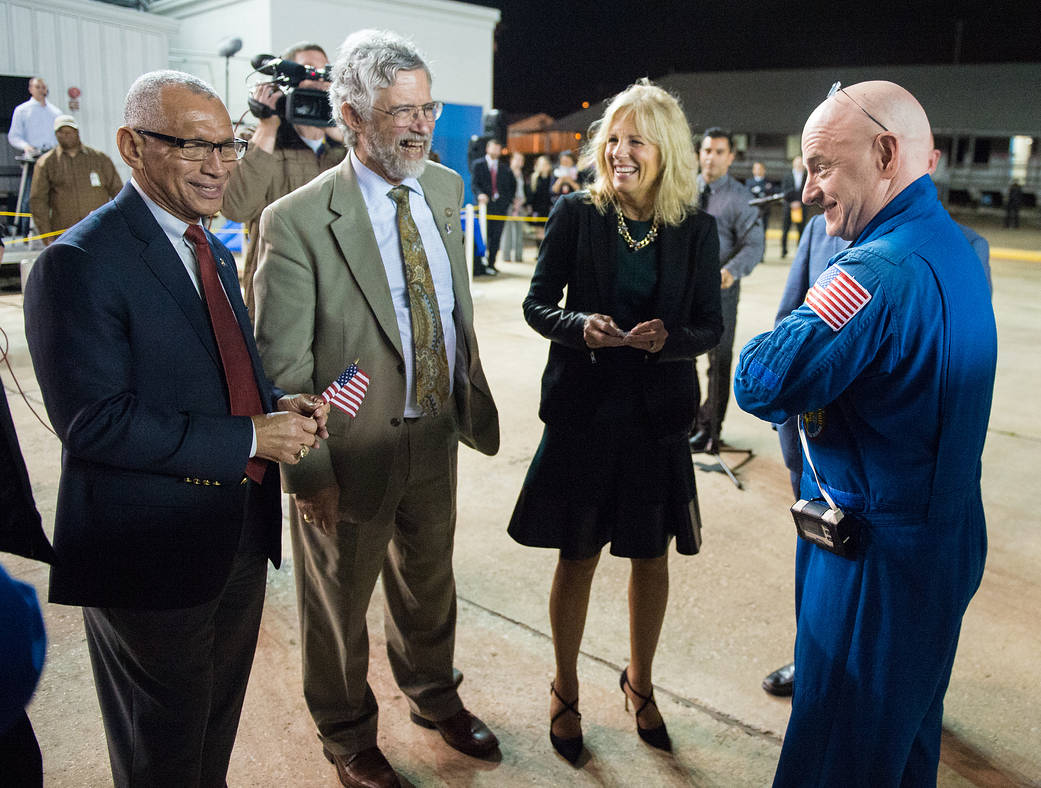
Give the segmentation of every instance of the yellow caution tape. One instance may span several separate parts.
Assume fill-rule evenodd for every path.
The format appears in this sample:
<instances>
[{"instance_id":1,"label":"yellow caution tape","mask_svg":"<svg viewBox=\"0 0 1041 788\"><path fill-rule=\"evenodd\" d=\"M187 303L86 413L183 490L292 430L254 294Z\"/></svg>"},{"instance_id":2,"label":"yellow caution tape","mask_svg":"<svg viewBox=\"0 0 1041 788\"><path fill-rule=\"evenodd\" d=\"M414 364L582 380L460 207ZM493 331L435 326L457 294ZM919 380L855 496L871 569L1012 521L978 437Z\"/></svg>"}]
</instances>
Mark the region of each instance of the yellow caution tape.
<instances>
[{"instance_id":1,"label":"yellow caution tape","mask_svg":"<svg viewBox=\"0 0 1041 788\"><path fill-rule=\"evenodd\" d=\"M31 214L29 213L12 212L0 211L0 216L25 217L31 217Z\"/></svg>"},{"instance_id":2,"label":"yellow caution tape","mask_svg":"<svg viewBox=\"0 0 1041 788\"><path fill-rule=\"evenodd\" d=\"M992 259L998 259L1022 261L1035 262L1041 262L1041 252L998 247L990 247L990 255Z\"/></svg>"},{"instance_id":3,"label":"yellow caution tape","mask_svg":"<svg viewBox=\"0 0 1041 788\"><path fill-rule=\"evenodd\" d=\"M7 242L8 244L23 243L59 235L63 234L66 230L53 231L48 233L16 239L12 239Z\"/></svg>"},{"instance_id":4,"label":"yellow caution tape","mask_svg":"<svg viewBox=\"0 0 1041 788\"><path fill-rule=\"evenodd\" d=\"M542 223L546 222L549 217L527 217L513 216L491 215L487 215L485 220L508 221L535 222ZM474 217L475 221L479 218L477 213L475 210Z\"/></svg>"}]
</instances>

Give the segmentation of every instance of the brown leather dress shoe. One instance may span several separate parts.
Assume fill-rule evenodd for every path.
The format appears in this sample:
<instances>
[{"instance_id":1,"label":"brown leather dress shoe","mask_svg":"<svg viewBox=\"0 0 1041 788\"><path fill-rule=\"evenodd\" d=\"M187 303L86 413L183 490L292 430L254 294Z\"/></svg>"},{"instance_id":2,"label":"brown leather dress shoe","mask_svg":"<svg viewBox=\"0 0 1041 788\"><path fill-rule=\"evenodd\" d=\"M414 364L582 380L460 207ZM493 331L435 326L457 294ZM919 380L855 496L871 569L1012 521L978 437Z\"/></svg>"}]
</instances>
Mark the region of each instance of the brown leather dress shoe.
<instances>
[{"instance_id":1,"label":"brown leather dress shoe","mask_svg":"<svg viewBox=\"0 0 1041 788\"><path fill-rule=\"evenodd\" d=\"M456 750L475 757L484 757L495 751L500 744L492 731L478 718L464 708L452 716L441 721L431 721L411 711L410 717L413 722L423 727L437 730L445 741Z\"/></svg>"},{"instance_id":2,"label":"brown leather dress shoe","mask_svg":"<svg viewBox=\"0 0 1041 788\"><path fill-rule=\"evenodd\" d=\"M373 747L348 756L335 755L323 747L325 758L335 765L340 782L348 788L400 788L401 784L395 772L378 747Z\"/></svg>"}]
</instances>

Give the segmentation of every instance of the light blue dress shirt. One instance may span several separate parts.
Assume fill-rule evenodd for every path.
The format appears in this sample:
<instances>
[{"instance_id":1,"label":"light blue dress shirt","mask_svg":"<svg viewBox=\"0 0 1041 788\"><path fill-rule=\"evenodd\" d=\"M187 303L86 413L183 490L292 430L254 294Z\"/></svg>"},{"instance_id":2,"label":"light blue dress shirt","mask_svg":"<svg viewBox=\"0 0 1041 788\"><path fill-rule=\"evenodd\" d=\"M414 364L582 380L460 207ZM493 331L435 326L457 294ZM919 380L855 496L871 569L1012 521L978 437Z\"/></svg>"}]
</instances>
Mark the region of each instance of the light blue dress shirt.
<instances>
[{"instance_id":1,"label":"light blue dress shirt","mask_svg":"<svg viewBox=\"0 0 1041 788\"><path fill-rule=\"evenodd\" d=\"M388 194L395 186L361 163L352 148L349 157L361 190L386 273L395 311L405 363L406 381L405 417L418 417L423 415L417 404L414 380L414 353L409 300L405 283L404 266L397 223L397 206ZM456 331L453 316L455 303L450 259L419 181L410 177L401 183L410 189L410 210L422 240L434 284L445 341L450 381L453 386L456 349Z\"/></svg>"},{"instance_id":2,"label":"light blue dress shirt","mask_svg":"<svg viewBox=\"0 0 1041 788\"><path fill-rule=\"evenodd\" d=\"M57 142L54 130L54 120L63 113L58 107L46 100L43 105L35 99L30 99L16 107L12 116L8 136L8 142L21 153L26 143L42 151L56 147Z\"/></svg>"}]
</instances>

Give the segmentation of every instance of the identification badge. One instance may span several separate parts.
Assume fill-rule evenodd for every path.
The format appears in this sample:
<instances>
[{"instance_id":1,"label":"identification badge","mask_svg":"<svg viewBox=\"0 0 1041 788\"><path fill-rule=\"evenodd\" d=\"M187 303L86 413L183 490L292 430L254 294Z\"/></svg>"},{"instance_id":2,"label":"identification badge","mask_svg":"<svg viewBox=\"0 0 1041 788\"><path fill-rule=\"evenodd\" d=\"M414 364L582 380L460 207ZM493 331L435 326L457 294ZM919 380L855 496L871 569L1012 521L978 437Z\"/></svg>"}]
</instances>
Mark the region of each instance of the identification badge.
<instances>
[{"instance_id":1,"label":"identification badge","mask_svg":"<svg viewBox=\"0 0 1041 788\"><path fill-rule=\"evenodd\" d=\"M101 180L97 172L90 172L90 185L93 187L101 187Z\"/></svg>"}]
</instances>

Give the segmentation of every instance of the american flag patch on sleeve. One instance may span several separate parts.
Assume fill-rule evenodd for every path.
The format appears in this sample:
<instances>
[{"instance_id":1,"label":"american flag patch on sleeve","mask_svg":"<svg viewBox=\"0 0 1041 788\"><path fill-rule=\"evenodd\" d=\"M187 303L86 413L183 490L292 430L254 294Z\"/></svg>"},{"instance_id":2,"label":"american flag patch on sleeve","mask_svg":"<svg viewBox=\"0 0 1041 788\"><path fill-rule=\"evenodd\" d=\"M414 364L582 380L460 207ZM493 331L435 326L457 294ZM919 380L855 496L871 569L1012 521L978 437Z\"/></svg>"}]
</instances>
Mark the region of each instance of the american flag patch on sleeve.
<instances>
[{"instance_id":1,"label":"american flag patch on sleeve","mask_svg":"<svg viewBox=\"0 0 1041 788\"><path fill-rule=\"evenodd\" d=\"M832 265L822 273L813 286L807 293L804 303L834 331L838 331L850 321L871 299L871 293L838 265Z\"/></svg>"}]
</instances>

